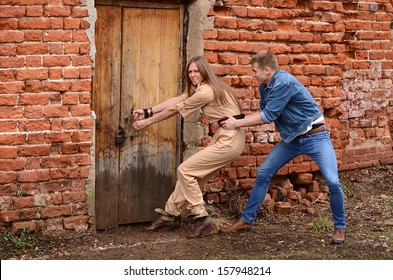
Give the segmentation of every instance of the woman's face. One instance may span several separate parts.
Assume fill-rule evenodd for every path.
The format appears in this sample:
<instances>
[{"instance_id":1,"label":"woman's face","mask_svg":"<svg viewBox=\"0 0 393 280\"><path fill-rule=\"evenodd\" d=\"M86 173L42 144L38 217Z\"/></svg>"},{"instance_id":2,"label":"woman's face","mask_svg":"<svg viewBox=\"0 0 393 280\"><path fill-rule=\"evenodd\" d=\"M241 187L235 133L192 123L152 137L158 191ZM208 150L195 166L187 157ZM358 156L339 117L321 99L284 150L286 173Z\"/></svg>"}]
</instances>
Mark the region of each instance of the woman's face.
<instances>
[{"instance_id":1,"label":"woman's face","mask_svg":"<svg viewBox=\"0 0 393 280\"><path fill-rule=\"evenodd\" d=\"M188 74L192 84L195 86L196 86L202 82L203 80L203 79L197 67L196 63L191 63L189 66L188 70Z\"/></svg>"}]
</instances>

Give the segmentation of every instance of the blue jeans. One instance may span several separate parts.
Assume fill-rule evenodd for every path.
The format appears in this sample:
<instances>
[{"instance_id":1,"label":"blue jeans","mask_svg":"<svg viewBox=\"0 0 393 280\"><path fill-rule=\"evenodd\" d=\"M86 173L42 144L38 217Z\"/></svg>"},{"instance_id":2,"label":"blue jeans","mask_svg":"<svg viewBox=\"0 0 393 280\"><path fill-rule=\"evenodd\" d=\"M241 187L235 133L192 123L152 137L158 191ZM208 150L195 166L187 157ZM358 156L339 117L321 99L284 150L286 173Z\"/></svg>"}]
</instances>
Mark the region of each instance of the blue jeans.
<instances>
[{"instance_id":1,"label":"blue jeans","mask_svg":"<svg viewBox=\"0 0 393 280\"><path fill-rule=\"evenodd\" d=\"M339 180L336 156L327 131L325 130L311 135L306 134L299 136L289 143L283 141L279 142L269 154L265 161L258 169L255 182L246 207L241 218L245 223L253 224L255 220L260 207L267 193L272 178L282 166L295 157L302 154L309 156L316 162L329 188L330 196L330 205L333 216L334 228L345 228L346 222L344 203L344 194Z\"/></svg>"}]
</instances>

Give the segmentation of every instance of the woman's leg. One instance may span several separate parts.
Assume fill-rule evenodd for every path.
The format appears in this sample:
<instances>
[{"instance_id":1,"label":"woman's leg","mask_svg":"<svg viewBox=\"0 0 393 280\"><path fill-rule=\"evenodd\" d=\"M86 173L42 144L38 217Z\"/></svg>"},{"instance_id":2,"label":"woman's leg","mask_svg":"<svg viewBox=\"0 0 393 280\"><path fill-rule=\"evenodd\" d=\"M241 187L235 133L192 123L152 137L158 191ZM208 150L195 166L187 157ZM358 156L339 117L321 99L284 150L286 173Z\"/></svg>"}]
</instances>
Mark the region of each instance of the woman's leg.
<instances>
[{"instance_id":1,"label":"woman's leg","mask_svg":"<svg viewBox=\"0 0 393 280\"><path fill-rule=\"evenodd\" d=\"M166 204L165 211L172 215L176 216L181 213L181 209L186 203L192 214L197 216L206 212L204 204L203 196L200 183L206 184L209 179L220 169L236 158L242 153L244 146L244 139L243 134L239 134L238 136L226 138L224 134L217 142L213 143L185 160L178 168L177 172L178 178L176 185L175 190L171 195Z\"/></svg>"}]
</instances>

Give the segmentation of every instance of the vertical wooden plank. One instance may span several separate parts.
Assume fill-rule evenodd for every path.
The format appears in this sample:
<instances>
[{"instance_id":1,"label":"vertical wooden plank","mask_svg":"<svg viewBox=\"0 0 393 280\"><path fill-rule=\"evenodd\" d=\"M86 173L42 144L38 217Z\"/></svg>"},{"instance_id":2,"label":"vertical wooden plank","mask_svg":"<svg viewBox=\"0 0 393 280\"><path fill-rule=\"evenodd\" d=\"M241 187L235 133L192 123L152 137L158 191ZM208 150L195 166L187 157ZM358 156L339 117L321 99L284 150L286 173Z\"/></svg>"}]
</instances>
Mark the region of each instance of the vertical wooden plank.
<instances>
[{"instance_id":1,"label":"vertical wooden plank","mask_svg":"<svg viewBox=\"0 0 393 280\"><path fill-rule=\"evenodd\" d=\"M136 109L140 108L138 97L140 94L140 82L141 78L140 67L143 63L141 55L142 25L142 19L143 15L141 9L123 9L123 17L122 60L122 66L121 117L124 119L133 105ZM123 224L137 221L133 217L137 215L141 197L138 196L138 192L134 191L134 186L139 186L140 176L138 170L144 163L138 162L141 145L147 138L146 134L141 130L138 136L127 139L121 147L120 166L119 206L119 223ZM131 134L131 122L126 129L127 135Z\"/></svg>"},{"instance_id":2,"label":"vertical wooden plank","mask_svg":"<svg viewBox=\"0 0 393 280\"><path fill-rule=\"evenodd\" d=\"M96 228L99 229L114 228L118 226L118 171L119 167L118 162L119 153L118 148L115 143L115 137L117 132L119 115L120 81L121 33L120 27L121 19L121 8L117 7L108 7L97 7L97 16L95 37L96 43L96 50L95 73L93 81L93 109L97 116L98 126L96 132L96 210L95 208Z\"/></svg>"},{"instance_id":3,"label":"vertical wooden plank","mask_svg":"<svg viewBox=\"0 0 393 280\"><path fill-rule=\"evenodd\" d=\"M166 62L160 64L160 71L159 75L160 85L160 101L168 99L171 97L176 96L179 88L178 82L180 75L179 71L181 60L181 56L179 42L180 38L180 14L178 10L169 10L162 13L161 22L161 40L160 57L161 61ZM159 124L158 146L157 163L157 167L160 171L160 173L169 175L172 174L176 174L176 135L173 134L176 132L176 118L172 118ZM167 39L171 37L171 41ZM172 190L173 186L169 188Z\"/></svg>"},{"instance_id":4,"label":"vertical wooden plank","mask_svg":"<svg viewBox=\"0 0 393 280\"><path fill-rule=\"evenodd\" d=\"M139 9L126 8L124 11L123 40L122 106L122 118L132 104L139 108L148 107L178 94L177 87L179 53L178 42L180 16L179 10ZM139 136L126 141L121 149L120 166L119 209L119 224L148 221L155 217L154 208L164 206L166 200L173 188L176 176L175 166L176 162L176 119L172 118L159 125L157 124L139 132Z\"/></svg>"}]
</instances>

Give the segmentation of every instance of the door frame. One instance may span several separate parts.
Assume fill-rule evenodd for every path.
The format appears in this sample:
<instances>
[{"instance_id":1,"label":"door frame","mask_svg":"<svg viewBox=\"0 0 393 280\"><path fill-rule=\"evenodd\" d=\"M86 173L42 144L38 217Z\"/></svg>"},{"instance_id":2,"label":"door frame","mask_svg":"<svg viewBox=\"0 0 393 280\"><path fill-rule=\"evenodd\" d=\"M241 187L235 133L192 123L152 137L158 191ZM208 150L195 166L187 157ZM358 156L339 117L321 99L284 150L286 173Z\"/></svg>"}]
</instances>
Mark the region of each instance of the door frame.
<instances>
[{"instance_id":1,"label":"door frame","mask_svg":"<svg viewBox=\"0 0 393 280\"><path fill-rule=\"evenodd\" d=\"M177 91L177 95L180 95L184 90L185 82L184 71L186 64L187 59L185 55L185 51L184 47L186 44L186 40L187 36L184 34L185 9L185 5L184 1L166 1L168 3L160 3L135 1L131 2L126 1L106 0L95 0L95 6L115 6L131 8L161 9L178 9L180 14L179 33L179 53L180 51L178 66L179 64L178 82ZM177 169L182 159L182 119L178 114L176 117L176 143L175 166ZM94 142L94 150L96 150L95 137L96 132L95 131L93 140ZM93 207L94 217L96 216L95 209L95 198ZM95 98L94 91L91 99ZM94 158L94 167L97 163ZM97 230L95 222L94 226ZM118 222L116 226L119 226ZM94 104L93 99L92 104ZM176 4L172 3L176 2ZM94 74L93 79L94 81ZM119 151L120 154L120 148Z\"/></svg>"}]
</instances>

